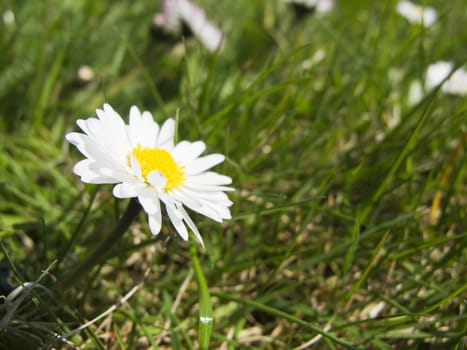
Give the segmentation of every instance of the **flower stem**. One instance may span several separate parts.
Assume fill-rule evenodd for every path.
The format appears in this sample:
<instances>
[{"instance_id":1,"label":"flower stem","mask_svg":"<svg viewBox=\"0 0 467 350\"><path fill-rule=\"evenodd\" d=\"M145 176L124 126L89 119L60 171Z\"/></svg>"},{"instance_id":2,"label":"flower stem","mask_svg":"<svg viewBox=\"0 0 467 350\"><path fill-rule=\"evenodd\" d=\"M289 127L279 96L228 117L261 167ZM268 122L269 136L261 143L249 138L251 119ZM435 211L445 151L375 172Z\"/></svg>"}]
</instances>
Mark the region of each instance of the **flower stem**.
<instances>
[{"instance_id":1,"label":"flower stem","mask_svg":"<svg viewBox=\"0 0 467 350\"><path fill-rule=\"evenodd\" d=\"M131 199L129 202L125 212L112 232L107 237L104 241L101 242L94 252L90 255L79 265L74 269L65 274L59 282L62 288L68 288L75 283L95 266L105 261L112 247L128 229L133 221L140 211L141 207L139 203L136 199Z\"/></svg>"},{"instance_id":2,"label":"flower stem","mask_svg":"<svg viewBox=\"0 0 467 350\"><path fill-rule=\"evenodd\" d=\"M199 324L198 328L199 348L202 350L208 350L213 326L213 311L208 286L199 260L196 246L192 245L190 250L192 263L198 284L199 294Z\"/></svg>"}]
</instances>

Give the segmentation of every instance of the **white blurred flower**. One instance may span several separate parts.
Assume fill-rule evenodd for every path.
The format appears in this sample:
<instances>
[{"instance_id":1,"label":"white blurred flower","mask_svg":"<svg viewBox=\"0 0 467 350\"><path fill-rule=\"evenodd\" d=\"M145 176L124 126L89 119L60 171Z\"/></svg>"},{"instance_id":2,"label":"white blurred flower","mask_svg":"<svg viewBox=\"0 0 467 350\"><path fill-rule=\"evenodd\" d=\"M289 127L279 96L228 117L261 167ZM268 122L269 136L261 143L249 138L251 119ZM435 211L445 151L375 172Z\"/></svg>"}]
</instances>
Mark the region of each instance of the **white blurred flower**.
<instances>
[{"instance_id":1,"label":"white blurred flower","mask_svg":"<svg viewBox=\"0 0 467 350\"><path fill-rule=\"evenodd\" d=\"M81 65L83 66L80 66L77 72L77 80L78 78L79 82L86 83L90 82L95 78L95 74L93 70L90 66L86 65Z\"/></svg>"},{"instance_id":2,"label":"white blurred flower","mask_svg":"<svg viewBox=\"0 0 467 350\"><path fill-rule=\"evenodd\" d=\"M384 309L386 307L386 303L383 301L379 301L381 302L374 302L366 305L360 313L359 317L361 320L374 319L378 317Z\"/></svg>"},{"instance_id":3,"label":"white blurred flower","mask_svg":"<svg viewBox=\"0 0 467 350\"><path fill-rule=\"evenodd\" d=\"M155 26L173 34L181 34L183 29L183 24L185 24L198 39L208 50L212 52L222 48L224 40L222 31L208 20L203 10L188 0L164 0L162 4L160 13L156 14L153 21Z\"/></svg>"},{"instance_id":4,"label":"white blurred flower","mask_svg":"<svg viewBox=\"0 0 467 350\"><path fill-rule=\"evenodd\" d=\"M437 17L437 13L435 9L428 7L417 5L411 2L406 0L398 1L397 7L397 11L400 15L404 17L411 23L423 24L428 27L432 25L436 21Z\"/></svg>"},{"instance_id":5,"label":"white blurred flower","mask_svg":"<svg viewBox=\"0 0 467 350\"><path fill-rule=\"evenodd\" d=\"M136 106L131 106L128 125L108 104L104 104L103 109L96 109L97 118L80 119L76 122L84 133L73 132L66 134L66 139L75 146L87 158L75 164L73 171L86 183L99 184L114 184L113 193L116 198L137 198L148 217L149 226L152 234L157 235L161 229L162 220L161 201L165 206L167 214L178 233L185 240L189 239L186 225L191 229L199 241L203 244L201 235L185 209L187 207L218 222L231 218L229 207L233 204L224 192L234 190L225 186L231 184L231 178L208 170L224 160L224 156L220 154L211 154L200 158L206 146L202 141L191 142L183 140L174 146L175 121L171 119L166 120L161 127L154 121L150 112L145 111L141 113Z\"/></svg>"},{"instance_id":6,"label":"white blurred flower","mask_svg":"<svg viewBox=\"0 0 467 350\"><path fill-rule=\"evenodd\" d=\"M306 8L315 10L318 13L325 13L329 12L334 9L335 5L335 0L284 0L284 2L289 3L296 5L305 7Z\"/></svg>"},{"instance_id":7,"label":"white blurred flower","mask_svg":"<svg viewBox=\"0 0 467 350\"><path fill-rule=\"evenodd\" d=\"M427 90L431 89L435 87L444 81L449 75L453 71L454 67L452 63L444 61L440 61L430 65L427 70L426 76L425 83ZM444 82L440 90L449 94L463 95L467 95L467 72L464 68L459 68Z\"/></svg>"},{"instance_id":8,"label":"white blurred flower","mask_svg":"<svg viewBox=\"0 0 467 350\"><path fill-rule=\"evenodd\" d=\"M408 104L410 105L414 105L421 101L423 99L424 95L424 90L422 84L420 80L415 80L410 83L408 94Z\"/></svg>"},{"instance_id":9,"label":"white blurred flower","mask_svg":"<svg viewBox=\"0 0 467 350\"><path fill-rule=\"evenodd\" d=\"M7 10L3 12L3 20L5 24L5 25L9 26L13 26L15 23L15 16L13 11L9 9L7 9Z\"/></svg>"}]
</instances>

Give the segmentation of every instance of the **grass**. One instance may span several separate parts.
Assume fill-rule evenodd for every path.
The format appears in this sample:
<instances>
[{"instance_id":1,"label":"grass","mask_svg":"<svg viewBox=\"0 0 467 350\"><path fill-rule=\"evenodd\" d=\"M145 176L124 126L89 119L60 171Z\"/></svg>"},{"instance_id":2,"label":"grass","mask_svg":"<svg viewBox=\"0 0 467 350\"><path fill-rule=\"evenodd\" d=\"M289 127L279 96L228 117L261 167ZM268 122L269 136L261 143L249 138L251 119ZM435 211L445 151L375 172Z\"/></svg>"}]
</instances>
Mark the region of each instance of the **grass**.
<instances>
[{"instance_id":1,"label":"grass","mask_svg":"<svg viewBox=\"0 0 467 350\"><path fill-rule=\"evenodd\" d=\"M438 9L439 19L431 28L412 25L395 13L395 1L341 1L335 11L325 16L307 16L299 21L281 1L231 1L199 0L214 23L220 24L227 36L224 52L211 55L194 40L165 42L150 36L150 22L159 5L140 1L100 2L86 0L34 2L4 0L0 25L0 220L0 236L3 258L0 280L5 297L15 282L31 287L21 294L21 303L6 299L0 306L0 348L57 348L57 335L65 335L115 305L115 311L67 339L69 349L197 349L199 340L214 349L302 349L314 339L316 349L465 349L466 340L467 251L466 184L467 99L433 90L414 106L409 103L410 83L423 79L428 64L445 59L461 67L467 60L467 19L463 0L423 2ZM72 165L82 157L64 141L64 133L75 129L76 118L90 116L107 101L125 118L131 105L151 111L158 122L179 112L178 138L205 141L209 152L223 152L228 158L216 171L232 176L236 190L231 194L233 219L221 225L193 215L205 241L205 249L178 240L167 221L160 236L151 238L144 214L113 247L109 258L90 273L76 278L67 289L60 288L61 277L104 239L124 211L128 202L112 198L110 186L83 185L72 172ZM81 65L89 65L96 75L88 84L78 80L77 71ZM198 328L199 307L214 317L212 328ZM118 300L137 286L126 303L119 305Z\"/></svg>"}]
</instances>

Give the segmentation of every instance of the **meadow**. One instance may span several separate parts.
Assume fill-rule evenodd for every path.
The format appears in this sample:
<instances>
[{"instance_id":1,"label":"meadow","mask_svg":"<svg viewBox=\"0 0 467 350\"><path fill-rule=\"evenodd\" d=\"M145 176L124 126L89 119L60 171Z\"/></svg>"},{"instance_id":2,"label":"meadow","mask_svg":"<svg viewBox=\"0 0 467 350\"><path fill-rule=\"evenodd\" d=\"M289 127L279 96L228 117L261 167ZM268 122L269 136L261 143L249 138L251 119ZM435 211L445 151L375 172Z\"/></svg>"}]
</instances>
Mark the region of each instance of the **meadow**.
<instances>
[{"instance_id":1,"label":"meadow","mask_svg":"<svg viewBox=\"0 0 467 350\"><path fill-rule=\"evenodd\" d=\"M427 67L438 61L450 61L456 69L467 64L467 8L464 0L427 0L422 3L436 9L438 18L431 26L411 22L396 13L397 1L341 0L330 13L296 12L291 5L279 0L195 1L225 34L224 48L211 52L194 37L162 36L152 28L154 14L160 10L160 1L25 1L1 0L0 16L0 295L0 349L458 349L467 349L467 168L466 164L467 122L467 95L443 92L442 86L425 87ZM131 105L151 112L158 124L175 117L177 140L203 140L209 153L223 153L227 159L213 170L232 178L232 219L219 223L190 211L205 243L203 248L191 232L188 242L181 239L166 216L159 236L151 235L144 210L88 269L75 269L110 235L131 200L114 198L111 185L84 184L72 169L84 156L65 140L65 134L78 130L75 120L93 116L107 102L127 121Z\"/></svg>"}]
</instances>

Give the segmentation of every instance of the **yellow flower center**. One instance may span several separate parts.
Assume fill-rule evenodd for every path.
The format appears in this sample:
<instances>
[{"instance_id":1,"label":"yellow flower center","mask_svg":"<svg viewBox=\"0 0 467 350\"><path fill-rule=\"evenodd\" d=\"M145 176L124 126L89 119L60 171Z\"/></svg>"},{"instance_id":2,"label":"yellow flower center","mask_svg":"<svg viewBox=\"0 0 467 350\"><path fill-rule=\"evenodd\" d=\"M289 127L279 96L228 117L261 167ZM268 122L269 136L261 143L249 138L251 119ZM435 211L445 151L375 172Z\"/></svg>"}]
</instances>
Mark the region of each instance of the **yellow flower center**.
<instances>
[{"instance_id":1,"label":"yellow flower center","mask_svg":"<svg viewBox=\"0 0 467 350\"><path fill-rule=\"evenodd\" d=\"M167 181L163 191L169 191L182 185L184 181L184 176L183 167L180 167L175 161L170 153L162 149L156 148L143 148L139 143L132 151L140 166L143 178L147 181L147 177L151 171L156 170L163 174Z\"/></svg>"}]
</instances>

